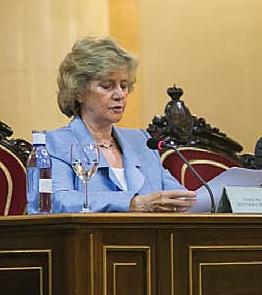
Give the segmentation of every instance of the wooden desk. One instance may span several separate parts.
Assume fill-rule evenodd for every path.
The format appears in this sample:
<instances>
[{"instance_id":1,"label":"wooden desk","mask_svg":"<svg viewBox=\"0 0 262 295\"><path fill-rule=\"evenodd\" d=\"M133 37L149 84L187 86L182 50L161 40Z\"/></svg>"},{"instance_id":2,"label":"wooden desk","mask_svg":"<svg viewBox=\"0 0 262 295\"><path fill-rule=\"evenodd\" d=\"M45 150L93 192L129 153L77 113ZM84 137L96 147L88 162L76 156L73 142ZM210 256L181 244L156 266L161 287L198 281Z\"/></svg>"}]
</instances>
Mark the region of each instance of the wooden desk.
<instances>
[{"instance_id":1,"label":"wooden desk","mask_svg":"<svg viewBox=\"0 0 262 295\"><path fill-rule=\"evenodd\" d=\"M257 215L205 214L131 214L127 213L117 214L93 214L88 215L76 214L64 214L45 216L17 216L0 218L0 294L8 295L130 295L262 295L262 216Z\"/></svg>"}]
</instances>

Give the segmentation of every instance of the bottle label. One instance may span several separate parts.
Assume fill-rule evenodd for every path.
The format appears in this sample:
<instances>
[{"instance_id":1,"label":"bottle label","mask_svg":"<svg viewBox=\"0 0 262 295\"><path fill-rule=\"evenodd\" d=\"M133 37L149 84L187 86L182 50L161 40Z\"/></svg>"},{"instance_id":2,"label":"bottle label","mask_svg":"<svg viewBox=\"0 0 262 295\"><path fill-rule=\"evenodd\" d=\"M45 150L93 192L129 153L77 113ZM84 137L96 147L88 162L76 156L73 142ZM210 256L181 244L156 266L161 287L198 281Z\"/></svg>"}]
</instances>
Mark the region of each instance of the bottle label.
<instances>
[{"instance_id":1,"label":"bottle label","mask_svg":"<svg viewBox=\"0 0 262 295\"><path fill-rule=\"evenodd\" d=\"M39 192L42 193L52 193L52 179L39 179Z\"/></svg>"}]
</instances>

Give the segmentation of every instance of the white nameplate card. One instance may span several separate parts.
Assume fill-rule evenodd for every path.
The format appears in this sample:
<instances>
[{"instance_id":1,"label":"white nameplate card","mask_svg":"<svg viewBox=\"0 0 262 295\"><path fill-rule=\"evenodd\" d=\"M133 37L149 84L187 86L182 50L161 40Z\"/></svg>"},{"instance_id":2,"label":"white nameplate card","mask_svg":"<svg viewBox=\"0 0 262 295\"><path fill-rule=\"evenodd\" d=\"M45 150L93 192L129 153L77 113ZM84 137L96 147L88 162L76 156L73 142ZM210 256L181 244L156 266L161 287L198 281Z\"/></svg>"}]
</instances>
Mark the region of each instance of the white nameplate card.
<instances>
[{"instance_id":1,"label":"white nameplate card","mask_svg":"<svg viewBox=\"0 0 262 295\"><path fill-rule=\"evenodd\" d=\"M222 212L243 213L262 213L262 187L240 186L226 186L223 190L222 196L218 206L217 212Z\"/></svg>"}]
</instances>

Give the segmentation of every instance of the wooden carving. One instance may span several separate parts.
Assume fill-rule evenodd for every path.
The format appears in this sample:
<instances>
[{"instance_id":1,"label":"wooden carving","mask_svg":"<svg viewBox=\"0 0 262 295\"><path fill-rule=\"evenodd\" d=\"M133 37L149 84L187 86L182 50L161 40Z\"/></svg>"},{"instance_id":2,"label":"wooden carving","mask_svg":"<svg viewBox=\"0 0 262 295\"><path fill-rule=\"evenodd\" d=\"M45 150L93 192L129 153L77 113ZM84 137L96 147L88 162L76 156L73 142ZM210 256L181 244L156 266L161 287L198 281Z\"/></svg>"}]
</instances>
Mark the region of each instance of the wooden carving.
<instances>
[{"instance_id":1,"label":"wooden carving","mask_svg":"<svg viewBox=\"0 0 262 295\"><path fill-rule=\"evenodd\" d=\"M174 86L167 89L167 94L171 97L171 101L168 102L165 108L164 115L160 116L155 116L152 121L147 130L153 138L154 137L164 140L173 140L177 146L187 146L204 148L227 155L245 167L252 167L254 159L253 155L238 155L244 149L240 144L219 130L219 129L208 124L204 118L200 118L193 116L180 98L183 94L183 89Z\"/></svg>"},{"instance_id":2,"label":"wooden carving","mask_svg":"<svg viewBox=\"0 0 262 295\"><path fill-rule=\"evenodd\" d=\"M28 142L22 139L10 139L6 138L9 137L13 134L13 130L8 125L1 121L0 122L0 144L2 145L13 152L22 161L24 165L26 165L26 161L29 155L32 148L31 144Z\"/></svg>"}]
</instances>

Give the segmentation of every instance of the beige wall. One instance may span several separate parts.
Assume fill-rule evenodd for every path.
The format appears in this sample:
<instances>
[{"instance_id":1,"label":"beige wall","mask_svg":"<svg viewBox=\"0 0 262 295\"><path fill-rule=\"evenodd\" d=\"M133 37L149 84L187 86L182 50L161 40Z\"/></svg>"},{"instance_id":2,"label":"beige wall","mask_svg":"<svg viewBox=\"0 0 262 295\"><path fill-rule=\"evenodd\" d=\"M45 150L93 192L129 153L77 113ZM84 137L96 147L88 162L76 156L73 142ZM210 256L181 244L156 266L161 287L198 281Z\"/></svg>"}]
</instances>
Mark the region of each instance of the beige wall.
<instances>
[{"instance_id":1,"label":"beige wall","mask_svg":"<svg viewBox=\"0 0 262 295\"><path fill-rule=\"evenodd\" d=\"M110 35L119 40L124 47L132 52L139 57L140 53L140 27L138 26L139 20L139 15L138 6L139 0L126 1L120 0L109 0L109 31ZM140 128L142 124L143 120L143 113L141 97L140 95L142 78L138 70L138 78L133 92L129 95L129 99L125 114L118 126L128 126L136 128Z\"/></svg>"},{"instance_id":2,"label":"beige wall","mask_svg":"<svg viewBox=\"0 0 262 295\"><path fill-rule=\"evenodd\" d=\"M167 87L175 83L184 89L184 100L194 114L205 117L210 124L219 128L244 145L246 152L251 152L258 136L262 135L262 100L261 96L262 76L262 0L199 0L195 1L183 0L141 0L139 4L141 36L141 70L143 79L142 94L143 112L144 110L143 124L147 125L155 113L161 114L167 99L165 92Z\"/></svg>"},{"instance_id":3,"label":"beige wall","mask_svg":"<svg viewBox=\"0 0 262 295\"><path fill-rule=\"evenodd\" d=\"M59 64L71 47L72 43L78 38L88 34L95 35L108 35L108 0L79 0L75 1L69 0L9 0L1 1L0 16L1 21L0 34L0 86L1 90L0 103L0 119L10 125L15 131L14 136L31 139L31 129L48 129L57 127L67 122L67 118L60 114L56 101L56 77Z\"/></svg>"},{"instance_id":4,"label":"beige wall","mask_svg":"<svg viewBox=\"0 0 262 295\"><path fill-rule=\"evenodd\" d=\"M149 0L21 0L1 1L0 17L2 25L0 29L0 85L1 89L0 104L0 119L12 126L15 131L15 136L30 139L30 133L32 129L52 128L60 126L66 122L67 118L61 115L58 110L55 96L57 67L75 39L87 34L100 35L110 34L118 38L124 46L139 54L140 66L139 84L135 93L131 95L127 113L121 125L135 127L146 127L151 120L154 114L161 114L167 101L166 88L174 83L182 87L185 93L183 98L193 114L205 117L210 124L219 128L244 145L246 152L251 152L257 138L262 132L261 112L262 104L260 93L262 58L262 4L261 0Z\"/></svg>"}]
</instances>

